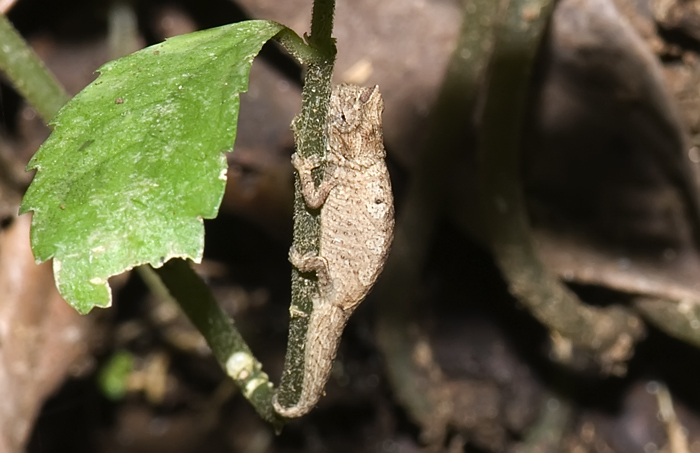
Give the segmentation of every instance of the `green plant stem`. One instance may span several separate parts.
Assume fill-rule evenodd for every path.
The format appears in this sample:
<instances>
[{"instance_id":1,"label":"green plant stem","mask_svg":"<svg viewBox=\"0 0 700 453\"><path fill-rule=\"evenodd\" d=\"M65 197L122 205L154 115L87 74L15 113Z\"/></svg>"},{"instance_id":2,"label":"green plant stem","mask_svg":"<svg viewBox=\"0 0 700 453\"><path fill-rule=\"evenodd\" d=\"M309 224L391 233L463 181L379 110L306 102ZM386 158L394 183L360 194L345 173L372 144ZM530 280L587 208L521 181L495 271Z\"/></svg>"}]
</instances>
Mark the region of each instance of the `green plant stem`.
<instances>
[{"instance_id":1,"label":"green plant stem","mask_svg":"<svg viewBox=\"0 0 700 453\"><path fill-rule=\"evenodd\" d=\"M335 4L335 0L315 0L312 13L311 32L309 38L309 42L312 47L317 48L334 59L336 51L335 46L335 41L332 37Z\"/></svg>"},{"instance_id":2,"label":"green plant stem","mask_svg":"<svg viewBox=\"0 0 700 453\"><path fill-rule=\"evenodd\" d=\"M188 262L173 258L155 271L190 320L205 338L217 360L242 391L245 397L249 400L261 417L279 429L283 422L273 409L271 404L274 388L267 375L262 370L262 365L257 360L227 314L223 310L214 298L209 288L193 270Z\"/></svg>"},{"instance_id":3,"label":"green plant stem","mask_svg":"<svg viewBox=\"0 0 700 453\"><path fill-rule=\"evenodd\" d=\"M332 89L331 80L336 53L335 42L331 37L335 0L315 0L312 15L311 34L308 38L309 47L313 50L307 63L304 87L302 93L302 111L293 122L292 127L295 133L296 151L301 157L308 157L312 155L324 156L328 142L327 131L327 120ZM305 344L308 321L313 307L312 298L318 294L315 281L303 276L294 268L292 274L289 338L285 363L278 393L278 402L285 407L293 406L299 399L304 378ZM319 250L319 212L309 210L302 195L298 174L295 178L294 222L294 245L299 252L306 253ZM319 184L324 170L320 169L315 175Z\"/></svg>"},{"instance_id":4,"label":"green plant stem","mask_svg":"<svg viewBox=\"0 0 700 453\"><path fill-rule=\"evenodd\" d=\"M306 65L323 58L320 52L315 48L307 44L304 40L291 30L285 27L276 35L275 39L301 64Z\"/></svg>"},{"instance_id":5,"label":"green plant stem","mask_svg":"<svg viewBox=\"0 0 700 453\"><path fill-rule=\"evenodd\" d=\"M508 9L497 30L494 55L490 69L491 74L482 121L479 166L480 211L493 254L507 281L511 292L541 322L551 330L596 356L604 370L615 374L624 372L624 364L631 354L635 343L642 333L642 321L619 306L603 309L594 308L583 303L553 275L546 270L536 254L534 242L529 227L520 174L520 151L523 133L523 121L534 60L553 7L553 0L510 0Z\"/></svg>"},{"instance_id":6,"label":"green plant stem","mask_svg":"<svg viewBox=\"0 0 700 453\"><path fill-rule=\"evenodd\" d=\"M47 69L33 50L14 28L5 15L0 14L0 68L7 76L18 91L37 111L47 125L61 107L67 103L70 97Z\"/></svg>"}]
</instances>

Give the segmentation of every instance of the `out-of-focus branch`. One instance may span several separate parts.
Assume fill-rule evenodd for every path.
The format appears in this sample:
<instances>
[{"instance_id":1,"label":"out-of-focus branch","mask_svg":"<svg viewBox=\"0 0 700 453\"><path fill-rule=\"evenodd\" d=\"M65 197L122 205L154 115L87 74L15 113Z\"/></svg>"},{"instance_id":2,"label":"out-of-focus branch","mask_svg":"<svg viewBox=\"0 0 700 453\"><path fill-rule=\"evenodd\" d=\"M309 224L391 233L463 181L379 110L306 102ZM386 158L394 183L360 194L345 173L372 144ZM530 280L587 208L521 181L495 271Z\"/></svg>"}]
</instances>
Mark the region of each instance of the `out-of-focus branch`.
<instances>
[{"instance_id":1,"label":"out-of-focus branch","mask_svg":"<svg viewBox=\"0 0 700 453\"><path fill-rule=\"evenodd\" d=\"M397 221L391 255L373 296L380 303L376 327L378 342L386 361L388 374L398 398L414 420L422 426L424 441L429 444L439 444L443 436L446 418L449 414L449 401L442 389L438 365L432 362L428 344L416 330L408 327L415 324L421 277L435 227L436 219L447 198L451 172L454 163L467 145L478 88L491 51L492 25L499 5L491 0L474 0L467 3L458 41L448 66L445 78L436 102L425 143L418 158L413 177Z\"/></svg>"},{"instance_id":2,"label":"out-of-focus branch","mask_svg":"<svg viewBox=\"0 0 700 453\"><path fill-rule=\"evenodd\" d=\"M46 68L37 55L15 29L4 15L0 13L0 64L0 68L8 77L18 91L37 111L46 124L70 98L63 88Z\"/></svg>"},{"instance_id":3,"label":"out-of-focus branch","mask_svg":"<svg viewBox=\"0 0 700 453\"><path fill-rule=\"evenodd\" d=\"M642 321L622 307L599 309L584 304L552 274L545 269L537 256L528 222L520 174L520 155L524 114L533 63L554 4L552 0L512 0L502 22L498 25L480 137L479 158L478 166L481 215L492 251L508 283L511 293L525 305L535 317L557 335L594 354L605 371L618 374L625 372L625 361L632 355L634 343L643 335Z\"/></svg>"}]
</instances>

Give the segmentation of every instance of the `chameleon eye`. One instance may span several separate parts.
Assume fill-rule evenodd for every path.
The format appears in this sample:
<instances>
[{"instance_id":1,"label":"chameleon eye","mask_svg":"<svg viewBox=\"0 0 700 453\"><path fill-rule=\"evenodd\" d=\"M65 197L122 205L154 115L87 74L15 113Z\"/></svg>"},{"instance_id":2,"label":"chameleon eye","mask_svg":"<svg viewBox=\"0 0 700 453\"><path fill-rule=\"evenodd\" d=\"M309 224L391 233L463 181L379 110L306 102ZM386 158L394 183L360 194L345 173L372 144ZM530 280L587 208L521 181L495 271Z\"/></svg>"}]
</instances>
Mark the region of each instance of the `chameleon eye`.
<instances>
[{"instance_id":1,"label":"chameleon eye","mask_svg":"<svg viewBox=\"0 0 700 453\"><path fill-rule=\"evenodd\" d=\"M377 87L376 86L374 87L366 88L361 94L359 98L360 102L364 104L368 102L371 96L374 92Z\"/></svg>"}]
</instances>

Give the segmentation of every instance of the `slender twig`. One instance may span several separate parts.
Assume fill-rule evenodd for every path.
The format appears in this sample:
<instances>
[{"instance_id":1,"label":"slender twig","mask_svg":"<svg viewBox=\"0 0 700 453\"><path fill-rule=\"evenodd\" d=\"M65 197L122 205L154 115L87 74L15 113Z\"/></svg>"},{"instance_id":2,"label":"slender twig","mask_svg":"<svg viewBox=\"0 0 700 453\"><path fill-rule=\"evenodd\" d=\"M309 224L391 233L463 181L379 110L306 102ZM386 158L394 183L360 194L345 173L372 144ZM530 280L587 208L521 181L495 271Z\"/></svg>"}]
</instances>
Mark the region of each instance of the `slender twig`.
<instances>
[{"instance_id":1,"label":"slender twig","mask_svg":"<svg viewBox=\"0 0 700 453\"><path fill-rule=\"evenodd\" d=\"M647 387L651 387L655 392L659 409L658 416L660 420L665 426L668 440L668 446L664 449L672 453L690 453L691 449L689 445L689 441L686 429L683 426L675 413L672 396L667 386L663 382L656 383L650 382Z\"/></svg>"},{"instance_id":2,"label":"slender twig","mask_svg":"<svg viewBox=\"0 0 700 453\"><path fill-rule=\"evenodd\" d=\"M164 264L161 268L156 269L157 274L193 324L205 338L217 360L242 391L245 397L249 400L261 417L279 428L283 423L272 407L271 402L274 389L268 377L262 370L262 365L255 357L227 314L223 310L214 298L210 289L192 269L189 263L179 259L173 259Z\"/></svg>"},{"instance_id":3,"label":"slender twig","mask_svg":"<svg viewBox=\"0 0 700 453\"><path fill-rule=\"evenodd\" d=\"M447 198L449 174L469 140L473 140L473 131L469 126L479 87L492 47L492 25L498 6L493 0L472 1L465 9L459 38L451 57L443 83L434 108L426 139L421 149L409 189L398 218L394 244L383 275L372 296L379 304L376 328L378 343L387 364L387 372L399 399L411 415L424 429L424 440L429 443L440 442L442 433L426 428L440 425L436 418L444 413L445 402L439 399L445 395L439 382L431 382L432 392L425 392L424 368L415 363L413 358L416 345L419 339L406 327L415 323L418 300L420 278L435 227L436 219ZM435 378L437 364L431 364L429 374Z\"/></svg>"},{"instance_id":4,"label":"slender twig","mask_svg":"<svg viewBox=\"0 0 700 453\"><path fill-rule=\"evenodd\" d=\"M323 56L317 49L308 45L304 40L291 30L285 27L275 37L278 42L301 64L309 64L315 61L321 60Z\"/></svg>"},{"instance_id":5,"label":"slender twig","mask_svg":"<svg viewBox=\"0 0 700 453\"><path fill-rule=\"evenodd\" d=\"M634 299L634 308L651 324L655 326L669 335L696 347L700 349L700 303L696 298L688 299L676 299L648 296L643 295Z\"/></svg>"},{"instance_id":6,"label":"slender twig","mask_svg":"<svg viewBox=\"0 0 700 453\"><path fill-rule=\"evenodd\" d=\"M335 0L314 0L314 4L312 12L311 31L308 40L311 46L318 49L326 55L334 60L336 51L335 45L335 41L332 37L334 14L335 4Z\"/></svg>"},{"instance_id":7,"label":"slender twig","mask_svg":"<svg viewBox=\"0 0 700 453\"><path fill-rule=\"evenodd\" d=\"M583 303L553 275L545 269L535 252L534 242L529 228L520 175L520 149L524 114L533 63L553 7L553 0L511 0L507 13L498 29L483 117L478 170L481 202L480 210L494 255L508 283L510 290L530 311L536 318L550 329L596 356L605 371L616 373L624 372L624 363L630 357L635 342L642 334L642 321L619 306L603 309L594 308Z\"/></svg>"},{"instance_id":8,"label":"slender twig","mask_svg":"<svg viewBox=\"0 0 700 453\"><path fill-rule=\"evenodd\" d=\"M46 68L34 51L15 29L6 17L0 13L0 68L7 76L18 91L37 111L45 123L49 122L62 106L66 104L70 98L63 88Z\"/></svg>"},{"instance_id":9,"label":"slender twig","mask_svg":"<svg viewBox=\"0 0 700 453\"><path fill-rule=\"evenodd\" d=\"M138 19L133 6L125 0L114 0L110 5L108 16L108 38L110 57L114 59L125 56L139 49L140 45L138 26Z\"/></svg>"}]
</instances>

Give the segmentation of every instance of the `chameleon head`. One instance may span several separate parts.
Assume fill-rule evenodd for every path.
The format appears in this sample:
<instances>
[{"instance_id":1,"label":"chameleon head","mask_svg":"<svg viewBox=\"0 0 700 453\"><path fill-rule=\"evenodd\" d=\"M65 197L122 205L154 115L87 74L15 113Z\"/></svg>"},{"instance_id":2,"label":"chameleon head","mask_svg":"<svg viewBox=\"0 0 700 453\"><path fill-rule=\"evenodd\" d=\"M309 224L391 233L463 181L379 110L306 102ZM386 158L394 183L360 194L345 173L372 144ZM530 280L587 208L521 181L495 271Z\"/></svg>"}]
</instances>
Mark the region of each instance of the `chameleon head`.
<instances>
[{"instance_id":1,"label":"chameleon head","mask_svg":"<svg viewBox=\"0 0 700 453\"><path fill-rule=\"evenodd\" d=\"M382 121L381 117L384 107L383 99L377 86L371 87L361 87L353 85L343 84L334 88L329 114L330 118L329 122L331 130L329 134L331 141L338 139L342 140L347 137L359 137L363 142L382 143ZM374 158L384 158L384 152L383 147L373 147L363 146L359 143L355 144L343 143L331 143L331 147L340 152L345 158L352 159L368 157L367 153L380 153Z\"/></svg>"}]
</instances>

